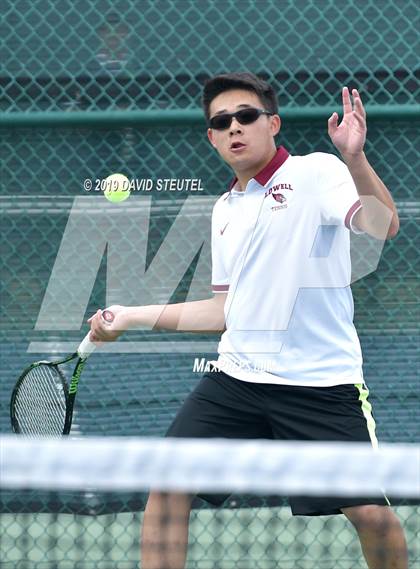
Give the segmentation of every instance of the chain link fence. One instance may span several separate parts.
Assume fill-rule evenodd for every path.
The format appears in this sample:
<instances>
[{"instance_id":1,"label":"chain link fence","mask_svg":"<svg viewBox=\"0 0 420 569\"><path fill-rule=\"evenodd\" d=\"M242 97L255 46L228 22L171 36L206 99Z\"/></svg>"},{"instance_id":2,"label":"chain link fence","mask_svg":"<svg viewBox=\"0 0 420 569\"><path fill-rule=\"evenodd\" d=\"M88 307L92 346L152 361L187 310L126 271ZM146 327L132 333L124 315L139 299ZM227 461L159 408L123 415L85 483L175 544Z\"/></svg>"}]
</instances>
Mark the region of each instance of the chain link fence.
<instances>
[{"instance_id":1,"label":"chain link fence","mask_svg":"<svg viewBox=\"0 0 420 569\"><path fill-rule=\"evenodd\" d=\"M204 121L198 109L203 81L215 73L247 69L270 81L278 93L283 126L277 141L294 154L333 150L326 133L326 120L333 110L341 110L340 86L358 87L368 111L367 156L396 199L402 221L399 236L385 244L377 270L353 284L357 325L364 353L366 375L381 440L408 442L418 441L419 271L419 125L418 7L416 1L281 1L97 0L89 3L65 0L6 1L2 9L0 53L1 265L2 286L0 324L3 385L0 396L0 431L9 432L8 404L12 387L22 368L34 359L51 358L52 348L78 342L85 317L122 292L121 283L110 291L108 259L135 253L134 245L116 248L109 243L91 258L88 243L80 254L84 231L94 231L107 208L102 192L84 189L84 180L99 180L116 171L137 179L200 179L200 197L183 192L137 192L127 201L127 209L150 199L143 255L146 269L152 266L187 199L206 198L209 204L226 189L231 174L206 141ZM78 397L74 432L85 435L163 435L181 402L200 376L193 370L195 358L209 357L217 345L207 336L167 333L133 332L127 335L141 353L93 355L86 372L87 380ZM97 495L69 506L47 496L20 497L7 495L3 499L3 562L4 568L135 567L140 514L126 513L141 508L141 504L119 499L103 516L104 504ZM191 567L246 567L240 564L241 529L224 534L218 560L206 562L208 544L224 529L248 523L256 543L250 553L254 567L270 567L271 517L283 538L284 558L271 557L283 567L363 567L355 536L342 520L291 520L280 506L267 510L267 502L244 499L219 511L197 509L193 523ZM181 301L186 298L198 266L202 267L201 298L210 292L210 261L195 226L185 229L185 249L170 251L172 261L146 291L139 290L138 268L128 275L129 289L124 298L139 305L148 294L152 302ZM69 270L50 306L48 326L40 324L40 314L74 205L87 203L80 240L68 248ZM415 548L417 507L400 505L398 511L404 521L413 558L419 561ZM72 287L83 286L86 300L74 319L61 306L71 307ZM135 236L137 219L128 215L124 230ZM208 218L200 226L200 234L209 234ZM190 346L189 351L174 348L174 342ZM109 214L110 229L121 224ZM47 528L54 521L56 534Z\"/></svg>"}]
</instances>

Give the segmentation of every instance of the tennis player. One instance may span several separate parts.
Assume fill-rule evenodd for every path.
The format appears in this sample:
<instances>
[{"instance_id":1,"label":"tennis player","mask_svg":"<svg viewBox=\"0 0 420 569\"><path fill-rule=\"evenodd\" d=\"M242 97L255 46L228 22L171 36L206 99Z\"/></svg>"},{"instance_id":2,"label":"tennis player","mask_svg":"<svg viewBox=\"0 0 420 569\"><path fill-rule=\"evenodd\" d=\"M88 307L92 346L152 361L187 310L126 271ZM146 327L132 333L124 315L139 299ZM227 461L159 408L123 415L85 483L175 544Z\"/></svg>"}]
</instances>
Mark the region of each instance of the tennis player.
<instances>
[{"instance_id":1,"label":"tennis player","mask_svg":"<svg viewBox=\"0 0 420 569\"><path fill-rule=\"evenodd\" d=\"M326 441L370 441L376 447L375 425L363 377L361 348L353 322L353 302L350 286L350 232L365 232L380 239L394 238L400 226L393 198L365 157L366 115L358 90L342 89L343 117L339 125L337 112L328 119L328 133L340 156L318 152L303 156L292 155L283 147L276 148L275 138L281 126L276 96L271 86L251 73L235 73L213 77L204 86L203 101L210 143L236 174L231 185L215 204L212 219L212 272L214 297L206 300L164 306L112 307L116 319L110 328L103 325L99 310L90 320L93 341L112 341L125 329L141 325L159 329L222 332L218 359L184 403L166 435L170 437L198 437L255 438ZM314 498L290 500L293 515L344 514L356 528L369 569L407 569L407 550L403 530L385 497L379 500ZM193 496L151 493L145 512L142 539L142 569L180 569L185 566L190 508ZM226 497L202 496L210 502L220 504Z\"/></svg>"}]
</instances>

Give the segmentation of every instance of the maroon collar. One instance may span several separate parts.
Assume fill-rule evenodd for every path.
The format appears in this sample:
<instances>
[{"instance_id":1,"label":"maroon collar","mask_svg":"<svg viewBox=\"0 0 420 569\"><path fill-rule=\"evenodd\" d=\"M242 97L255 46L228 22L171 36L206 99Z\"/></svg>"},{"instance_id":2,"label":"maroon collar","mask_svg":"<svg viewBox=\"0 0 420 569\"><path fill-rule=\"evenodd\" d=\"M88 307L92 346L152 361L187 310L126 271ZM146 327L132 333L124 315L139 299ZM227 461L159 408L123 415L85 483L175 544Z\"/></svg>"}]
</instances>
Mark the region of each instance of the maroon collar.
<instances>
[{"instance_id":1,"label":"maroon collar","mask_svg":"<svg viewBox=\"0 0 420 569\"><path fill-rule=\"evenodd\" d=\"M281 145L272 159L254 178L260 185L264 186L278 169L279 169L289 156L289 152ZM236 176L232 181L229 186L229 192L233 188L237 181Z\"/></svg>"}]
</instances>

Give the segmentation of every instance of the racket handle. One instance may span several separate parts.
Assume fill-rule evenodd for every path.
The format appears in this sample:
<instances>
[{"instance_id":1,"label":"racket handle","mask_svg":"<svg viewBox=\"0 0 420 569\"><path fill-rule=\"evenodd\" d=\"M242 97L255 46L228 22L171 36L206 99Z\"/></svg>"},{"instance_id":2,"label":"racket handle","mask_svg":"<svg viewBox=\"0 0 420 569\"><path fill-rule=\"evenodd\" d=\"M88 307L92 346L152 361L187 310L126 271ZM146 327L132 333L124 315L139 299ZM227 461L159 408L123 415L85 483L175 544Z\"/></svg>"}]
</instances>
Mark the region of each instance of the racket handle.
<instances>
[{"instance_id":1,"label":"racket handle","mask_svg":"<svg viewBox=\"0 0 420 569\"><path fill-rule=\"evenodd\" d=\"M98 346L98 342L92 342L90 339L90 330L79 346L77 352L80 358L86 359ZM109 324L113 321L114 317L113 313L107 309L102 312L102 320L105 324Z\"/></svg>"}]
</instances>

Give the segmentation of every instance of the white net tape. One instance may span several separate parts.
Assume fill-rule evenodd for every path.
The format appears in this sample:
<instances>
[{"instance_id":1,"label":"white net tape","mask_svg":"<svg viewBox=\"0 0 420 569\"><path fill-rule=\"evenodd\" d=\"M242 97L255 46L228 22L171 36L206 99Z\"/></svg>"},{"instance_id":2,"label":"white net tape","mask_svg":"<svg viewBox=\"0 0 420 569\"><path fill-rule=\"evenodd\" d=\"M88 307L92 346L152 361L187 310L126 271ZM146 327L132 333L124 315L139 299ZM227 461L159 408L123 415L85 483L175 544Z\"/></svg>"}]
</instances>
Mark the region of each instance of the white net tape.
<instances>
[{"instance_id":1,"label":"white net tape","mask_svg":"<svg viewBox=\"0 0 420 569\"><path fill-rule=\"evenodd\" d=\"M1 453L0 479L3 488L64 489L83 490L87 488L118 491L122 490L147 491L152 489L195 493L199 491L294 495L375 496L385 492L390 496L415 499L420 497L420 444L384 444L376 451L367 443L312 443L289 441L206 439L169 439L114 437L92 438L27 438L20 436L6 435L0 437Z\"/></svg>"}]
</instances>

